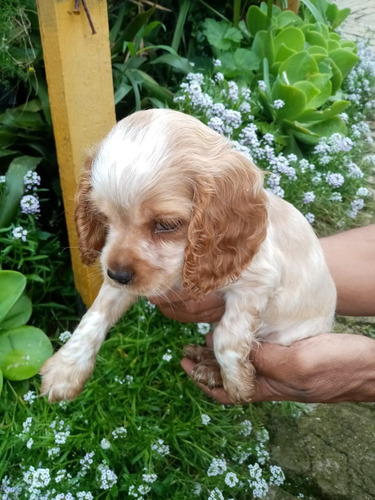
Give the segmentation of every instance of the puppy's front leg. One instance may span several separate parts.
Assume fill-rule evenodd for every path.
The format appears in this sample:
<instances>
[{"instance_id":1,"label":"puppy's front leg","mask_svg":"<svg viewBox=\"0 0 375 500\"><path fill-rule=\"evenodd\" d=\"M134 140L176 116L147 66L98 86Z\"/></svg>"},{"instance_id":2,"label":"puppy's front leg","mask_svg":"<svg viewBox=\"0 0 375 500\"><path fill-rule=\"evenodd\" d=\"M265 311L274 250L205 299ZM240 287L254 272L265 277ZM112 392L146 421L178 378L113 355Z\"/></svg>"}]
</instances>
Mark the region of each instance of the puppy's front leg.
<instances>
[{"instance_id":1,"label":"puppy's front leg","mask_svg":"<svg viewBox=\"0 0 375 500\"><path fill-rule=\"evenodd\" d=\"M254 333L257 328L256 319L250 315L243 312L234 316L229 310L224 316L213 332L213 339L215 356L220 366L220 370L224 388L233 403L246 403L251 401L255 388L255 370L250 360L250 351L255 337Z\"/></svg>"},{"instance_id":2,"label":"puppy's front leg","mask_svg":"<svg viewBox=\"0 0 375 500\"><path fill-rule=\"evenodd\" d=\"M48 395L49 401L70 400L78 396L82 391L86 381L93 371L97 354L109 330L136 300L137 296L130 294L123 288L115 288L104 282L96 299L84 316L68 342L44 363L40 371L42 376L41 395Z\"/></svg>"}]
</instances>

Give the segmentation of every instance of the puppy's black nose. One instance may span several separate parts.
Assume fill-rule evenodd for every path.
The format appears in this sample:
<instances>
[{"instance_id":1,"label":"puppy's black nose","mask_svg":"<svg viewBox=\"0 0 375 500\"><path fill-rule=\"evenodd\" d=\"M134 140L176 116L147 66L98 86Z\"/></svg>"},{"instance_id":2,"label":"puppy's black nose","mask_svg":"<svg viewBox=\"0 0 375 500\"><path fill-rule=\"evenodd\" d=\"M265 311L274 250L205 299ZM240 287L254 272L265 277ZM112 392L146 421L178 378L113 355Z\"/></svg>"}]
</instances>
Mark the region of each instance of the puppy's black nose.
<instances>
[{"instance_id":1,"label":"puppy's black nose","mask_svg":"<svg viewBox=\"0 0 375 500\"><path fill-rule=\"evenodd\" d=\"M122 285L126 285L130 283L135 275L131 272L126 270L114 271L107 269L107 275L113 280Z\"/></svg>"}]
</instances>

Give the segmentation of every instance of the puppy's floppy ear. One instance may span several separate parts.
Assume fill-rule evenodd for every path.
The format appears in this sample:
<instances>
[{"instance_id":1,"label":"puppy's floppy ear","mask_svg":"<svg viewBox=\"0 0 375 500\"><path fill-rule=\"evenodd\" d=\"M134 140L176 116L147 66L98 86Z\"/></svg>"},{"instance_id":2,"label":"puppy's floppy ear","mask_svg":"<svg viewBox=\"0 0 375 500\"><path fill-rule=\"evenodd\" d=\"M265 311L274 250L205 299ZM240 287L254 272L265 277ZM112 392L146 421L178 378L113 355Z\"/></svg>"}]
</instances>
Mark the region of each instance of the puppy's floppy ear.
<instances>
[{"instance_id":1,"label":"puppy's floppy ear","mask_svg":"<svg viewBox=\"0 0 375 500\"><path fill-rule=\"evenodd\" d=\"M238 279L242 272L250 263L266 236L267 226L267 200L263 185L263 173L244 156L231 149L225 162L230 166L206 176L203 170L201 177L197 179L192 217L188 230L188 238L183 269L183 286L188 289L192 297L199 298L226 285L231 281Z\"/></svg>"},{"instance_id":2,"label":"puppy's floppy ear","mask_svg":"<svg viewBox=\"0 0 375 500\"><path fill-rule=\"evenodd\" d=\"M78 237L78 242L81 255L81 259L84 264L89 265L93 264L97 258L104 245L106 236L106 228L107 226L105 217L97 211L93 204L90 196L92 188L91 183L91 168L93 160L95 156L94 153L87 157L84 163L84 169L78 187L75 198L75 221Z\"/></svg>"}]
</instances>

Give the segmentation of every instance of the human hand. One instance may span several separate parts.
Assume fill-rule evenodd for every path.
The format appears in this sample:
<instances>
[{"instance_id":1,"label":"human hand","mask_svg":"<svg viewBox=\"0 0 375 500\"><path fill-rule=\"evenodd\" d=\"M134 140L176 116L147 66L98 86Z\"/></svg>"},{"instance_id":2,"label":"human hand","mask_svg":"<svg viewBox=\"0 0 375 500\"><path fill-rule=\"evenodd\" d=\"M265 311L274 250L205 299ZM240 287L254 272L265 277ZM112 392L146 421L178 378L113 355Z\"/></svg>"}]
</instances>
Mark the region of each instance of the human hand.
<instances>
[{"instance_id":1,"label":"human hand","mask_svg":"<svg viewBox=\"0 0 375 500\"><path fill-rule=\"evenodd\" d=\"M166 317L182 322L205 322L209 323L216 322L220 320L225 310L225 301L220 293L210 294L201 301L197 301L191 298L187 291L181 288L172 290L166 295L155 297L149 297L151 303L155 304Z\"/></svg>"},{"instance_id":2,"label":"human hand","mask_svg":"<svg viewBox=\"0 0 375 500\"><path fill-rule=\"evenodd\" d=\"M347 401L375 401L375 341L369 338L357 335L329 333L297 341L289 347L266 342L262 342L253 347L250 357L256 370L255 391L252 402L289 400L310 403L316 402L325 403L335 403ZM222 387L211 389L201 384L197 384L204 392L224 405L232 403ZM183 358L180 364L190 377L196 364L188 358ZM207 334L207 346L212 348L212 334Z\"/></svg>"}]
</instances>

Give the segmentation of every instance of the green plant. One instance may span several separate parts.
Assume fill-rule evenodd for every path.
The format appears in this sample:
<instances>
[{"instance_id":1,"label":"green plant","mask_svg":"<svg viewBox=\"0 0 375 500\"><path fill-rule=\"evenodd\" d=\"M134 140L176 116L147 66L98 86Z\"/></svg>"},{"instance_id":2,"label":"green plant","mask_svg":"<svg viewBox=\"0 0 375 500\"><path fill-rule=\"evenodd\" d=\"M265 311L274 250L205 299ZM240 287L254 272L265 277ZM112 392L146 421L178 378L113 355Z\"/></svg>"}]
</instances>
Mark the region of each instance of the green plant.
<instances>
[{"instance_id":1,"label":"green plant","mask_svg":"<svg viewBox=\"0 0 375 500\"><path fill-rule=\"evenodd\" d=\"M52 355L52 346L50 341L43 331L35 327L26 325L32 313L32 303L24 294L27 279L20 273L13 271L0 270L0 393L2 388L3 377L12 381L18 381L28 379L36 374L46 359Z\"/></svg>"},{"instance_id":2,"label":"green plant","mask_svg":"<svg viewBox=\"0 0 375 500\"><path fill-rule=\"evenodd\" d=\"M33 378L29 391L18 397L7 388L4 392L4 417L0 432L0 495L14 495L18 489L18 500L34 498L66 498L97 499L136 498L185 500L192 498L234 498L244 500L252 497L267 498L268 490L280 489L284 480L283 471L273 463L269 455L268 434L259 416L259 405L224 406L207 399L183 372L179 363L183 345L196 341L203 344L208 324L192 325L169 321L147 302L140 300L116 327L101 349L94 374L80 397L73 401L51 404L44 398L38 397L39 381Z\"/></svg>"},{"instance_id":3,"label":"green plant","mask_svg":"<svg viewBox=\"0 0 375 500\"><path fill-rule=\"evenodd\" d=\"M346 126L340 115L350 104L344 97L342 91L343 82L358 60L355 43L344 40L328 25L315 19L309 11L304 19L289 11L284 11L270 3L261 3L260 7L253 5L248 9L245 22L240 22L238 28L223 20L206 19L204 26L204 33L213 50L214 56L221 62L221 71L227 79L234 79L239 83L248 86L259 94L259 106L256 112L258 121L271 125L271 130L277 137L278 141L288 147L290 152L299 153L299 144L317 144L322 137L328 137L334 133L346 134ZM319 9L308 1L310 8L318 18L330 17L332 26L338 25L348 13L329 8L329 4L324 0L320 0Z\"/></svg>"},{"instance_id":4,"label":"green plant","mask_svg":"<svg viewBox=\"0 0 375 500\"><path fill-rule=\"evenodd\" d=\"M190 63L185 59L179 56L173 47L166 44L154 43L157 34L165 29L162 23L157 20L152 20L156 7L140 12L129 21L129 7L124 3L117 12L115 21L110 33L115 93L115 102L121 109L126 105L127 112L140 109L147 106L164 107L172 104L173 94L164 83L165 77L159 69L167 67L186 74L191 68ZM178 33L182 28L178 28L173 44L178 48ZM161 55L157 55L160 51L165 52Z\"/></svg>"},{"instance_id":5,"label":"green plant","mask_svg":"<svg viewBox=\"0 0 375 500\"><path fill-rule=\"evenodd\" d=\"M274 124L285 143L291 144L291 137L302 143L317 144L321 137L328 137L335 133L346 134L346 127L339 115L351 104L342 98L342 83L358 60L355 42L343 41L336 32L330 31L327 25L319 22L307 23L290 12L283 12L275 6L270 28L261 29L267 23L265 9L262 4L260 8L251 5L247 14L247 25L254 39L252 49L262 62L261 74L264 85L259 91L263 101L265 114ZM258 18L263 15L263 24ZM276 106L275 102L281 103L280 107Z\"/></svg>"}]
</instances>

